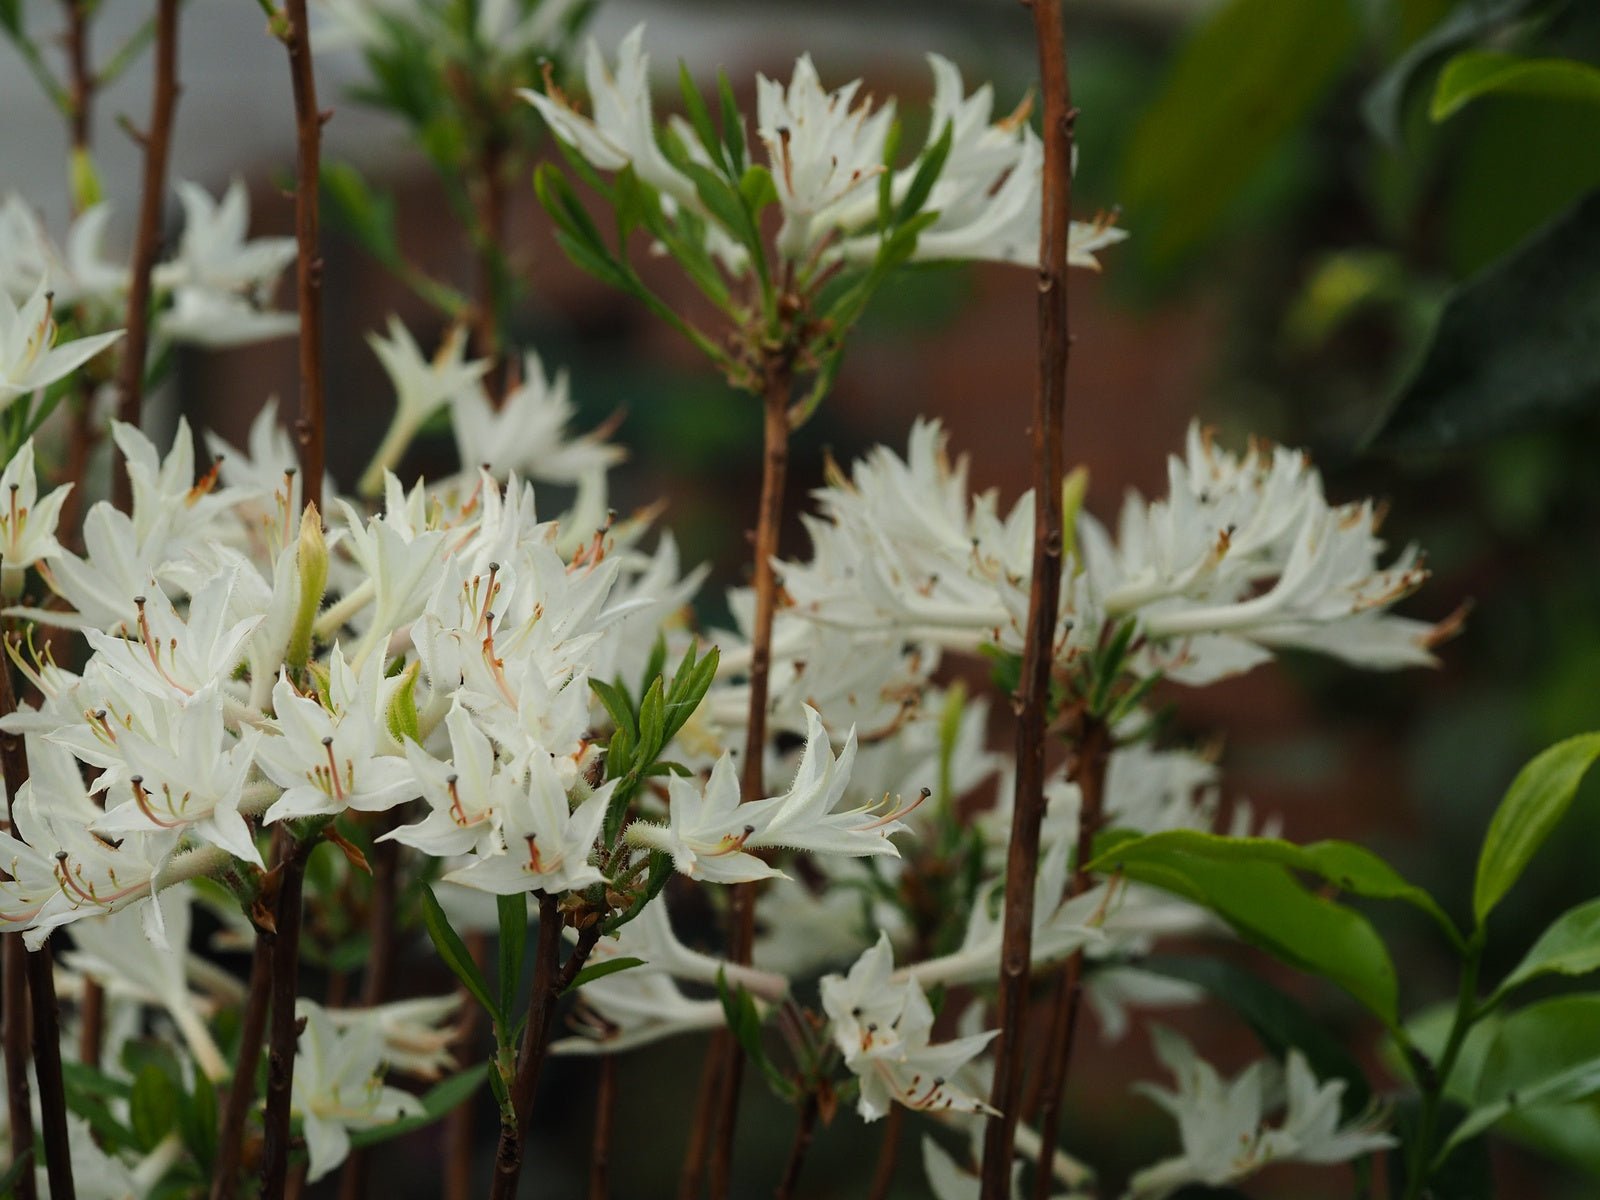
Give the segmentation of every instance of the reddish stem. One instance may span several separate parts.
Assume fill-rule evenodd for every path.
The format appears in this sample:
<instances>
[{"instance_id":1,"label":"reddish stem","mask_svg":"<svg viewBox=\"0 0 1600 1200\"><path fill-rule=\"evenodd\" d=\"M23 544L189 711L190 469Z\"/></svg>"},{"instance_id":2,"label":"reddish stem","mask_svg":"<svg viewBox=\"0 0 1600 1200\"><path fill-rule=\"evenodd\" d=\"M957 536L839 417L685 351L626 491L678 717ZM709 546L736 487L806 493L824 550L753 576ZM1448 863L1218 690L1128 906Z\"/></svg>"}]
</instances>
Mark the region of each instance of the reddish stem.
<instances>
[{"instance_id":1,"label":"reddish stem","mask_svg":"<svg viewBox=\"0 0 1600 1200\"><path fill-rule=\"evenodd\" d=\"M306 0L285 0L286 30L282 33L290 64L297 133L295 233L298 247L296 278L300 329L299 347L300 407L296 424L304 502L322 511L322 486L325 469L326 412L322 365L321 305L323 261L320 255L318 206L321 128L327 116L318 108Z\"/></svg>"},{"instance_id":2,"label":"reddish stem","mask_svg":"<svg viewBox=\"0 0 1600 1200\"><path fill-rule=\"evenodd\" d=\"M140 211L132 264L120 374L120 392L117 409L118 419L135 427L140 424L145 368L149 342L153 270L160 246L162 208L165 193L172 125L179 89L176 70L178 43L178 0L157 0L154 84L149 128L143 136L144 164ZM132 504L131 482L123 469L113 469L112 500L120 511L129 512Z\"/></svg>"},{"instance_id":3,"label":"reddish stem","mask_svg":"<svg viewBox=\"0 0 1600 1200\"><path fill-rule=\"evenodd\" d=\"M272 942L270 935L258 933L254 943L234 1073L225 1097L218 1133L218 1156L214 1166L210 1200L232 1200L237 1193L246 1119L255 1099L256 1069L264 1040L271 984Z\"/></svg>"},{"instance_id":4,"label":"reddish stem","mask_svg":"<svg viewBox=\"0 0 1600 1200\"><path fill-rule=\"evenodd\" d=\"M1017 707L1016 771L1013 822L1007 860L998 1006L1000 1031L995 1054L996 1064L990 1102L1001 1113L986 1126L981 1189L981 1200L1010 1200L1009 1182L1023 1077L1035 883L1044 803L1046 728L1063 555L1062 440L1070 346L1066 278L1070 229L1072 114L1060 0L1036 0L1032 3L1041 74L1044 152L1041 245L1037 306L1039 353L1035 414L1032 428L1035 523L1029 610Z\"/></svg>"}]
</instances>

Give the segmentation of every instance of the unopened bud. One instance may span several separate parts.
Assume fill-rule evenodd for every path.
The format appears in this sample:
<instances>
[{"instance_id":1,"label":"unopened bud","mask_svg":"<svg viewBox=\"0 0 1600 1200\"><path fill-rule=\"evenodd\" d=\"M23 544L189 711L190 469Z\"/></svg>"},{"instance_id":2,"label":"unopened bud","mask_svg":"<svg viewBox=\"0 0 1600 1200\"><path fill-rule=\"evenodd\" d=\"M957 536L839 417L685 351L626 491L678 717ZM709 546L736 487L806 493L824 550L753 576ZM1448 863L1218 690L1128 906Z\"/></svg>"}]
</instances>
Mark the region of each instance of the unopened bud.
<instances>
[{"instance_id":1,"label":"unopened bud","mask_svg":"<svg viewBox=\"0 0 1600 1200\"><path fill-rule=\"evenodd\" d=\"M313 626L321 606L328 574L328 552L316 504L307 504L303 513L296 552L300 587L299 601L286 653L286 661L291 670L297 673L305 667L310 655Z\"/></svg>"}]
</instances>

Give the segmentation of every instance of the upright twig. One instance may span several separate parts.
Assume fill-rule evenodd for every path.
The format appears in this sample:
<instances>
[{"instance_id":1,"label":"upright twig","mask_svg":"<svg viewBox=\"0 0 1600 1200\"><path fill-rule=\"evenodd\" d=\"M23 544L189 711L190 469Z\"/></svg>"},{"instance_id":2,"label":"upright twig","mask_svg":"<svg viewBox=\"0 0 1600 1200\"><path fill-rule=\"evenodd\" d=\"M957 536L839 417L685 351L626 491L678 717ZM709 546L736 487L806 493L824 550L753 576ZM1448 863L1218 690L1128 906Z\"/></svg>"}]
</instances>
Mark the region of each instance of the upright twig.
<instances>
[{"instance_id":1,"label":"upright twig","mask_svg":"<svg viewBox=\"0 0 1600 1200\"><path fill-rule=\"evenodd\" d=\"M741 796L744 803L760 800L764 793L763 768L771 661L771 642L778 590L774 563L778 555L788 460L789 408L793 386L792 351L781 345L767 354L763 382L763 474L754 544L753 585L755 601L744 761L741 774ZM732 1157L743 1071L743 1050L729 1032L722 1029L713 1042L713 1054L720 1057L720 1089L716 1097L715 1130L709 1153L709 1200L726 1200L730 1186ZM750 961L754 940L756 889L752 883L732 887L729 959L744 965Z\"/></svg>"},{"instance_id":2,"label":"upright twig","mask_svg":"<svg viewBox=\"0 0 1600 1200\"><path fill-rule=\"evenodd\" d=\"M28 1067L30 1062L26 949L19 934L8 934L3 940L3 1034L10 1141L10 1161L17 1162L34 1151L34 1136ZM30 1169L19 1174L16 1184L16 1200L37 1200L34 1172Z\"/></svg>"},{"instance_id":3,"label":"upright twig","mask_svg":"<svg viewBox=\"0 0 1600 1200\"><path fill-rule=\"evenodd\" d=\"M799 1112L796 1129L787 1160L784 1173L774 1194L775 1200L793 1200L803 1164L814 1137L817 1118L819 1113L818 1093L814 1088L808 1091Z\"/></svg>"},{"instance_id":4,"label":"upright twig","mask_svg":"<svg viewBox=\"0 0 1600 1200\"><path fill-rule=\"evenodd\" d=\"M446 1120L446 1161L442 1193L445 1200L470 1200L474 1141L474 1105L469 1102L453 1108ZM478 1027L481 1008L464 984L458 989L464 1012L456 1043L464 1055L470 1053ZM482 969L488 957L487 937L481 932L467 933L466 944L473 961Z\"/></svg>"},{"instance_id":5,"label":"upright twig","mask_svg":"<svg viewBox=\"0 0 1600 1200\"><path fill-rule=\"evenodd\" d=\"M1042 1067L1042 1115L1039 1130L1042 1148L1034 1180L1034 1200L1049 1200L1054 1181L1050 1167L1057 1144L1062 1101L1069 1072L1081 1006L1084 957L1081 947L1069 957L1057 986L1047 1052ZM1088 891L1093 879L1085 868L1093 856L1093 840L1102 821L1106 775L1112 746L1111 731L1103 719L1085 715L1078 731L1071 775L1080 792L1079 824L1074 871L1067 891L1070 898Z\"/></svg>"},{"instance_id":6,"label":"upright twig","mask_svg":"<svg viewBox=\"0 0 1600 1200\"><path fill-rule=\"evenodd\" d=\"M144 160L140 211L132 263L126 319L126 334L120 366L120 391L117 409L118 419L135 427L140 424L150 328L152 276L160 245L162 208L165 195L172 125L179 89L177 78L178 0L157 0L156 42L154 52L155 73L149 125L142 137ZM118 509L125 512L131 508L131 483L124 470L114 468L112 477L113 501Z\"/></svg>"},{"instance_id":7,"label":"upright twig","mask_svg":"<svg viewBox=\"0 0 1600 1200\"><path fill-rule=\"evenodd\" d=\"M296 119L296 205L295 228L298 251L296 275L299 324L300 403L295 429L299 445L304 504L323 509L321 490L325 469L326 414L322 363L321 312L323 263L319 243L319 186L321 127L331 114L318 109L306 0L286 0L279 35L288 52Z\"/></svg>"},{"instance_id":8,"label":"upright twig","mask_svg":"<svg viewBox=\"0 0 1600 1200\"><path fill-rule=\"evenodd\" d=\"M75 1200L64 1083L60 1055L60 1035L51 951L46 947L26 953L18 935L7 938L6 1021L6 1055L9 1081L16 1049L12 1041L23 1037L20 1015L25 1009L30 1015L32 1049L39 1096L40 1127L51 1200ZM18 732L0 731L0 766L9 798L13 801L30 776L24 736ZM17 711L9 662L0 662L0 718ZM10 1083L12 1101L27 1103L26 1057L21 1060L22 1084ZM18 975L19 965L26 982L27 1003L24 1009ZM31 1135L20 1152L31 1152L33 1144ZM25 953L21 965L13 962L19 949ZM31 1120L25 1112L22 1126L30 1129ZM13 836L21 837L20 831L13 828ZM20 1153L13 1141L13 1154Z\"/></svg>"},{"instance_id":9,"label":"upright twig","mask_svg":"<svg viewBox=\"0 0 1600 1200\"><path fill-rule=\"evenodd\" d=\"M96 82L90 66L89 38L90 6L85 0L61 0L67 23L64 39L67 63L67 91L69 132L74 153L85 151L91 139L92 101Z\"/></svg>"},{"instance_id":10,"label":"upright twig","mask_svg":"<svg viewBox=\"0 0 1600 1200\"><path fill-rule=\"evenodd\" d=\"M275 929L271 958L270 1013L266 1103L264 1116L261 1200L283 1200L288 1179L290 1150L290 1105L295 1053L300 1024L294 1012L298 988L299 947L303 910L303 888L306 866L315 838L297 839L290 836L279 866L281 874L274 916Z\"/></svg>"},{"instance_id":11,"label":"upright twig","mask_svg":"<svg viewBox=\"0 0 1600 1200\"><path fill-rule=\"evenodd\" d=\"M596 1099L595 1125L590 1154L591 1163L588 1188L588 1200L610 1200L609 1167L615 1105L616 1080L615 1056L607 1054L600 1057Z\"/></svg>"},{"instance_id":12,"label":"upright twig","mask_svg":"<svg viewBox=\"0 0 1600 1200\"><path fill-rule=\"evenodd\" d=\"M1016 770L1013 821L1007 860L998 1007L1000 1028L990 1103L1001 1113L987 1124L982 1170L981 1200L1008 1200L1023 1069L1035 883L1043 812L1047 710L1058 613L1063 550L1062 439L1070 342L1066 285L1071 193L1072 114L1060 0L1032 0L1041 77L1044 152L1041 245L1037 306L1039 355L1035 412L1032 430L1035 525L1029 608L1017 710Z\"/></svg>"},{"instance_id":13,"label":"upright twig","mask_svg":"<svg viewBox=\"0 0 1600 1200\"><path fill-rule=\"evenodd\" d=\"M711 1139L711 1124L717 1098L721 1090L721 1073L726 1063L724 1042L727 1038L727 1030L720 1030L711 1037L695 1100L683 1164L681 1168L677 1200L699 1200L703 1185L707 1154Z\"/></svg>"},{"instance_id":14,"label":"upright twig","mask_svg":"<svg viewBox=\"0 0 1600 1200\"><path fill-rule=\"evenodd\" d=\"M868 1200L888 1200L894 1180L905 1109L899 1105L892 1105L884 1124L883 1137L868 1194Z\"/></svg>"},{"instance_id":15,"label":"upright twig","mask_svg":"<svg viewBox=\"0 0 1600 1200\"><path fill-rule=\"evenodd\" d=\"M602 922L597 918L583 926L564 964L559 958L563 920L556 897L538 892L540 914L534 978L527 1021L517 1060L517 1066L510 1093L515 1122L502 1122L490 1195L491 1200L514 1200L522 1163L522 1151L531 1128L532 1113L559 999L579 973L600 937Z\"/></svg>"},{"instance_id":16,"label":"upright twig","mask_svg":"<svg viewBox=\"0 0 1600 1200\"><path fill-rule=\"evenodd\" d=\"M210 1200L233 1200L238 1188L238 1174L241 1163L245 1122L255 1098L256 1067L264 1041L272 976L272 940L269 934L258 932L254 943L234 1072L225 1097L219 1126L217 1158L214 1164Z\"/></svg>"}]
</instances>

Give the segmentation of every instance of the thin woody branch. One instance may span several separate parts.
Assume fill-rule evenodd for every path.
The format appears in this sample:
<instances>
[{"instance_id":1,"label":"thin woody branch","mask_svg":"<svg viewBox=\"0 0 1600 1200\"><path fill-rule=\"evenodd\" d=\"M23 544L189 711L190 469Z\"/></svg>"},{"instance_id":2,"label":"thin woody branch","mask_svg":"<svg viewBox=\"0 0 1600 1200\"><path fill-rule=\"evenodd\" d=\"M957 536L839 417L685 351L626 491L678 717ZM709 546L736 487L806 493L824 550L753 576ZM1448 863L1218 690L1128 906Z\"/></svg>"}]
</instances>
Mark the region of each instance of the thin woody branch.
<instances>
[{"instance_id":1,"label":"thin woody branch","mask_svg":"<svg viewBox=\"0 0 1600 1200\"><path fill-rule=\"evenodd\" d=\"M172 125L179 89L176 72L179 0L158 0L154 57L155 73L149 127L143 134L144 167L140 210L131 272L126 321L127 332L121 359L117 414L120 421L137 427L141 418L144 379L150 336L152 274L159 251L163 200L165 195ZM132 499L131 483L123 469L113 470L112 487L113 502L120 511L130 511Z\"/></svg>"},{"instance_id":2,"label":"thin woody branch","mask_svg":"<svg viewBox=\"0 0 1600 1200\"><path fill-rule=\"evenodd\" d=\"M299 947L303 913L303 886L307 862L315 839L299 840L287 832L277 840L281 850L278 865L281 874L274 918L276 925L271 958L271 1009L269 1031L266 1105L263 1123L262 1200L283 1200L289 1178L291 1093L295 1052L301 1026L294 1012L298 989Z\"/></svg>"},{"instance_id":3,"label":"thin woody branch","mask_svg":"<svg viewBox=\"0 0 1600 1200\"><path fill-rule=\"evenodd\" d=\"M255 1099L256 1067L264 1041L271 984L271 937L258 932L254 943L234 1074L225 1097L218 1133L218 1156L214 1166L210 1200L232 1200L238 1191L238 1174L241 1163L245 1122Z\"/></svg>"},{"instance_id":4,"label":"thin woody branch","mask_svg":"<svg viewBox=\"0 0 1600 1200\"><path fill-rule=\"evenodd\" d=\"M325 468L326 416L322 359L321 314L323 262L319 244L319 187L321 128L327 116L318 108L306 0L286 0L284 13L288 23L281 35L288 52L296 117L297 148L295 233L298 249L296 273L299 331L300 405L295 428L299 447L304 504L323 508L321 491Z\"/></svg>"},{"instance_id":5,"label":"thin woody branch","mask_svg":"<svg viewBox=\"0 0 1600 1200\"><path fill-rule=\"evenodd\" d=\"M1039 355L1033 439L1034 542L1028 620L1017 708L1016 767L1013 821L1007 859L998 1009L999 1033L990 1103L1000 1112L987 1126L982 1167L981 1200L1007 1200L1023 1079L1035 884L1043 813L1047 714L1063 560L1062 441L1070 341L1066 282L1070 228L1072 120L1066 50L1060 0L1037 0L1032 4L1041 74L1044 155L1041 242L1037 311Z\"/></svg>"},{"instance_id":6,"label":"thin woody branch","mask_svg":"<svg viewBox=\"0 0 1600 1200\"><path fill-rule=\"evenodd\" d=\"M1072 1058L1082 1000L1084 954L1081 947L1072 954L1057 985L1049 1043L1042 1069L1042 1116L1039 1128L1042 1149L1034 1179L1034 1200L1048 1200L1055 1180L1050 1167L1058 1138L1062 1103ZM1093 880L1085 865L1093 859L1093 841L1103 818L1106 780L1113 735L1103 719L1085 715L1078 732L1071 776L1080 792L1079 825L1074 871L1067 891L1070 898L1087 892Z\"/></svg>"}]
</instances>

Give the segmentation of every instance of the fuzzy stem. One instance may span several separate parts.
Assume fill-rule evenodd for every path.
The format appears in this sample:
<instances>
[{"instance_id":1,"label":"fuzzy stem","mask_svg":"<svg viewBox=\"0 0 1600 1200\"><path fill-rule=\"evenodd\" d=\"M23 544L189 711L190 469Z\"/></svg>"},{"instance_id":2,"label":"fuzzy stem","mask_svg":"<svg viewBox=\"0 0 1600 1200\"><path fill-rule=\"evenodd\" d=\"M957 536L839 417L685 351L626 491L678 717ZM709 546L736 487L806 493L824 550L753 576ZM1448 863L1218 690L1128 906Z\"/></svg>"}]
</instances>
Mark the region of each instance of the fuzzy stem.
<instances>
[{"instance_id":1,"label":"fuzzy stem","mask_svg":"<svg viewBox=\"0 0 1600 1200\"><path fill-rule=\"evenodd\" d=\"M601 1056L596 1101L595 1129L591 1149L591 1164L588 1188L588 1200L610 1200L609 1172L611 1140L614 1122L616 1082L615 1055Z\"/></svg>"},{"instance_id":2,"label":"fuzzy stem","mask_svg":"<svg viewBox=\"0 0 1600 1200\"><path fill-rule=\"evenodd\" d=\"M1041 74L1044 155L1040 267L1038 277L1038 378L1033 426L1035 527L1029 609L1017 710L1015 801L1007 864L998 1006L1000 1029L990 1103L1001 1113L986 1127L980 1200L1009 1200L1011 1167L1023 1077L1035 883L1044 800L1046 728L1063 555L1062 439L1070 342L1067 288L1067 258L1070 229L1072 116L1061 0L1035 0L1032 4Z\"/></svg>"},{"instance_id":3,"label":"fuzzy stem","mask_svg":"<svg viewBox=\"0 0 1600 1200\"><path fill-rule=\"evenodd\" d=\"M753 588L755 593L745 750L741 781L741 802L754 802L764 796L763 768L771 661L771 644L778 589L774 563L778 555L788 458L789 408L793 386L793 365L789 353L781 348L770 353L765 366L763 396L763 473L754 548ZM731 1165L743 1071L743 1051L728 1031L721 1031L714 1042L714 1053L719 1051L723 1060L721 1088L717 1097L715 1134L709 1154L709 1200L726 1200L730 1185ZM754 938L756 890L752 883L733 885L729 958L736 964L750 963Z\"/></svg>"},{"instance_id":4,"label":"fuzzy stem","mask_svg":"<svg viewBox=\"0 0 1600 1200\"><path fill-rule=\"evenodd\" d=\"M271 983L272 938L258 932L253 949L250 973L241 1021L240 1043L232 1080L226 1093L218 1133L218 1156L209 1200L232 1200L237 1192L245 1122L255 1099L256 1068L264 1039Z\"/></svg>"},{"instance_id":5,"label":"fuzzy stem","mask_svg":"<svg viewBox=\"0 0 1600 1200\"><path fill-rule=\"evenodd\" d=\"M1057 987L1048 1052L1043 1067L1042 1116L1039 1129L1044 1154L1053 1153L1058 1137L1062 1099L1070 1066L1081 1004L1084 956L1081 948L1071 955ZM1068 886L1068 897L1077 897L1088 890L1092 882L1085 865L1093 858L1093 840L1102 820L1105 782L1111 748L1111 731L1100 717L1084 716L1071 775L1080 792L1079 826L1073 875ZM1049 1200L1053 1183L1051 1171L1041 1164L1034 1177L1034 1200Z\"/></svg>"},{"instance_id":6,"label":"fuzzy stem","mask_svg":"<svg viewBox=\"0 0 1600 1200\"><path fill-rule=\"evenodd\" d=\"M299 946L303 912L302 896L306 865L315 839L299 840L288 834L281 861L282 874L274 917L276 926L271 957L271 1013L269 1030L268 1075L265 1112L261 1200L283 1200L288 1180L290 1149L290 1108L295 1052L300 1026L294 1011L298 987Z\"/></svg>"},{"instance_id":7,"label":"fuzzy stem","mask_svg":"<svg viewBox=\"0 0 1600 1200\"><path fill-rule=\"evenodd\" d=\"M122 352L118 420L137 427L141 417L145 368L149 342L153 269L158 255L173 117L179 92L176 68L178 44L178 0L157 0L155 71L150 123L143 140L144 164L140 212L132 264L126 320L127 333ZM129 512L132 501L131 481L124 470L113 469L113 502L120 511Z\"/></svg>"},{"instance_id":8,"label":"fuzzy stem","mask_svg":"<svg viewBox=\"0 0 1600 1200\"><path fill-rule=\"evenodd\" d=\"M282 35L290 63L297 132L296 183L297 296L300 327L299 349L300 405L296 424L304 502L321 510L325 459L326 422L322 360L321 302L323 261L320 255L318 200L321 128L326 116L318 109L306 0L284 0L288 26Z\"/></svg>"}]
</instances>

